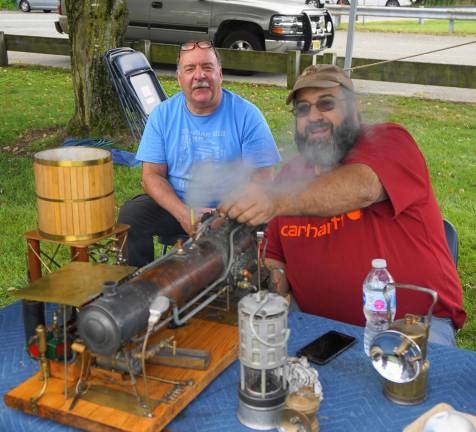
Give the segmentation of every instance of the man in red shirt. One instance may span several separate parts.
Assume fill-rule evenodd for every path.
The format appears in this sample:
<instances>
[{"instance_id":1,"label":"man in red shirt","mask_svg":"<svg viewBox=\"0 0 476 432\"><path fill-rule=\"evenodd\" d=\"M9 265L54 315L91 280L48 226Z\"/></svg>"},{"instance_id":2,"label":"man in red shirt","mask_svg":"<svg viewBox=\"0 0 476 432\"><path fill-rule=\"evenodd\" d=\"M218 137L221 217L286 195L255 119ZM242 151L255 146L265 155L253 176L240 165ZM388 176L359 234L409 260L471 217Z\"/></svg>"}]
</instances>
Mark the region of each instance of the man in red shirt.
<instances>
[{"instance_id":1,"label":"man in red shirt","mask_svg":"<svg viewBox=\"0 0 476 432\"><path fill-rule=\"evenodd\" d=\"M218 207L221 212L241 222L256 225L268 222L267 264L274 275L284 274L276 289L285 295L292 286L292 293L302 311L357 325L365 325L365 319L362 308L362 283L371 266L372 258L385 258L390 272L396 281L430 288L438 292L438 301L433 310L434 317L430 331L430 341L451 345L455 345L454 330L463 327L466 315L463 309L461 284L446 241L442 217L432 189L428 171L424 158L410 134L399 125L387 123L369 126L361 124L352 82L339 67L331 65L309 66L298 79L286 102L292 102L296 123L295 138L300 155L285 165L272 188L253 183ZM427 314L431 301L430 296L406 290L397 290L397 319L408 313Z\"/></svg>"}]
</instances>

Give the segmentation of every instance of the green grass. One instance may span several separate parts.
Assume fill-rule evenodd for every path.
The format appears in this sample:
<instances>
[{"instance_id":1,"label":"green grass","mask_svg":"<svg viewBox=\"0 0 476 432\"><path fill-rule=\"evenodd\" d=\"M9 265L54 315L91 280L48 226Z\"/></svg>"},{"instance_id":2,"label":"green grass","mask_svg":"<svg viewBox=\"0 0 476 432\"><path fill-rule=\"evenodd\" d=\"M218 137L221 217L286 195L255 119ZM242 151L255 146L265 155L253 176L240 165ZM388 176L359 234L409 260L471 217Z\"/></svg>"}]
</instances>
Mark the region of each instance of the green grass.
<instances>
[{"instance_id":1,"label":"green grass","mask_svg":"<svg viewBox=\"0 0 476 432\"><path fill-rule=\"evenodd\" d=\"M436 35L454 35L458 36L469 35L476 35L476 21L464 20L456 20L454 24L454 32L450 34L448 31L449 25L449 20L424 20L422 24L419 24L417 19L412 20L378 21L368 21L364 24L357 22L355 27L356 31L382 32L403 33L433 34ZM348 30L348 23L342 23L339 28L339 30Z\"/></svg>"},{"instance_id":2,"label":"green grass","mask_svg":"<svg viewBox=\"0 0 476 432\"><path fill-rule=\"evenodd\" d=\"M0 116L0 127L2 131L0 135L0 143L13 143L24 134L34 129L41 139L49 137L52 129L63 127L71 116L74 107L71 91L71 80L70 75L58 69L19 67L14 68L0 68L0 98L4 107L9 103L11 108L21 107L21 111L14 109L5 109ZM35 150L41 149L42 143L37 141Z\"/></svg>"},{"instance_id":3,"label":"green grass","mask_svg":"<svg viewBox=\"0 0 476 432\"><path fill-rule=\"evenodd\" d=\"M0 10L15 10L17 9L16 5L15 0L0 0Z\"/></svg>"},{"instance_id":4,"label":"green grass","mask_svg":"<svg viewBox=\"0 0 476 432\"><path fill-rule=\"evenodd\" d=\"M16 6L16 4L15 0L0 0L0 11L4 11L4 10L21 12L20 8Z\"/></svg>"},{"instance_id":5,"label":"green grass","mask_svg":"<svg viewBox=\"0 0 476 432\"><path fill-rule=\"evenodd\" d=\"M73 112L73 99L70 76L67 71L41 67L13 66L0 69L0 98L2 102L0 116L0 242L0 306L14 301L8 294L9 288L21 288L27 284L25 258L26 249L23 233L34 228L36 224L35 200L31 153L47 147L62 145L64 127ZM460 236L459 273L463 286L465 307L469 317L465 327L458 335L458 345L476 351L476 184L475 176L476 160L475 142L476 126L474 115L476 104L461 104L408 98L362 95L361 103L364 120L370 122L393 121L403 124L414 136L427 160L436 195L445 217L454 223ZM265 115L281 150L285 154L293 151L293 120L284 101L287 90L278 87L226 82L225 86L255 103ZM140 191L140 170L115 166L114 173L117 206ZM170 95L179 89L173 78L163 78L161 82ZM129 146L132 150L135 144L130 140Z\"/></svg>"}]
</instances>

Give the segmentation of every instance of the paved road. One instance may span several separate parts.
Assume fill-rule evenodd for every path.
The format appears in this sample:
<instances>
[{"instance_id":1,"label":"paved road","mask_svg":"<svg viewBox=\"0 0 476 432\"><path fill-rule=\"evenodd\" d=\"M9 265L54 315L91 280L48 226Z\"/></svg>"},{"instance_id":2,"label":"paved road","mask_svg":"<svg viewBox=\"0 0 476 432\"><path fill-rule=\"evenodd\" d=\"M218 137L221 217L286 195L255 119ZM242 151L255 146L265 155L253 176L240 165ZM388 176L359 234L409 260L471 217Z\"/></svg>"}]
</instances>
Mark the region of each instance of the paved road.
<instances>
[{"instance_id":1,"label":"paved road","mask_svg":"<svg viewBox=\"0 0 476 432\"><path fill-rule=\"evenodd\" d=\"M444 48L476 40L476 36L453 36L449 34L444 36L384 33L356 32L354 42L354 57L361 58L391 59L425 52L431 50ZM57 33L54 27L54 21L58 20L58 15L53 13L46 14L42 12L32 13L10 12L0 12L0 30L6 33L56 37L67 37ZM417 58L415 61L419 61L439 63L476 65L476 42L475 44L451 49ZM336 50L338 56L345 56L347 33L343 31L337 31L333 49Z\"/></svg>"},{"instance_id":2,"label":"paved road","mask_svg":"<svg viewBox=\"0 0 476 432\"><path fill-rule=\"evenodd\" d=\"M394 59L439 49L447 48L469 42L475 42L474 44L467 45L413 58L409 61L436 63L467 65L471 65L476 66L476 36L458 36L448 35L440 36L421 34L417 35L413 34L393 33L361 32L355 32L354 41L353 57L358 58ZM339 30L333 46L339 56L345 56L345 50L347 38L347 33Z\"/></svg>"},{"instance_id":3,"label":"paved road","mask_svg":"<svg viewBox=\"0 0 476 432\"><path fill-rule=\"evenodd\" d=\"M33 11L29 13L10 11L0 11L0 31L11 34L18 34L40 36L62 37L55 31L54 23L58 18L58 14L54 13L44 13L41 11Z\"/></svg>"},{"instance_id":4,"label":"paved road","mask_svg":"<svg viewBox=\"0 0 476 432\"><path fill-rule=\"evenodd\" d=\"M359 58L392 59L456 45L467 42L476 41L476 36L453 36L448 34L443 36L356 32L354 42L354 57ZM476 90L379 82L356 80L357 91L371 93L404 95L467 102L476 102ZM57 33L54 27L54 22L59 15L53 13L47 14L40 12L25 13L0 11L0 30L6 33L56 37L67 37ZM476 43L415 58L414 61L454 64L463 64L476 66ZM9 61L13 63L17 62L49 65L61 67L69 67L69 57L23 53L8 52ZM286 86L285 76L266 74L258 74L251 77L238 77L229 74L224 78L234 80L242 80ZM344 56L347 36L346 32L337 31L334 46L338 56ZM158 70L160 74L173 74L173 69L165 67Z\"/></svg>"}]
</instances>

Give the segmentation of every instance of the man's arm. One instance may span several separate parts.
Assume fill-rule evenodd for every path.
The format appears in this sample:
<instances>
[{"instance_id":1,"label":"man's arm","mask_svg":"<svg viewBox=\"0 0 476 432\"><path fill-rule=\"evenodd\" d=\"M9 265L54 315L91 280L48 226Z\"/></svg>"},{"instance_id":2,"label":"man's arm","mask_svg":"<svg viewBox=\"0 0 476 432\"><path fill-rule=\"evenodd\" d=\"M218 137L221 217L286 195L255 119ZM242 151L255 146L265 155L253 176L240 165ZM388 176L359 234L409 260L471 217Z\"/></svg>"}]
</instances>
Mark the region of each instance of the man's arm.
<instances>
[{"instance_id":1,"label":"man's arm","mask_svg":"<svg viewBox=\"0 0 476 432\"><path fill-rule=\"evenodd\" d=\"M265 258L265 265L270 273L270 278L273 289L275 292L283 296L287 296L289 292L289 284L285 272L285 264L282 262L275 259L269 258Z\"/></svg>"},{"instance_id":2,"label":"man's arm","mask_svg":"<svg viewBox=\"0 0 476 432\"><path fill-rule=\"evenodd\" d=\"M269 166L271 167L264 167L255 169L252 175L251 179L253 182L264 183L270 182L273 181L274 175L274 166Z\"/></svg>"},{"instance_id":3,"label":"man's arm","mask_svg":"<svg viewBox=\"0 0 476 432\"><path fill-rule=\"evenodd\" d=\"M143 162L142 171L142 184L145 191L154 201L176 218L184 230L189 234L192 232L190 217L190 210L178 197L170 184L167 180L167 164L163 164Z\"/></svg>"},{"instance_id":4,"label":"man's arm","mask_svg":"<svg viewBox=\"0 0 476 432\"><path fill-rule=\"evenodd\" d=\"M310 215L331 216L358 209L367 207L377 202L385 200L387 196L383 187L376 173L368 166L364 164L351 164L338 167L317 177L310 183L308 188L304 188L294 196L287 194L278 195L276 211L280 214L293 215Z\"/></svg>"},{"instance_id":5,"label":"man's arm","mask_svg":"<svg viewBox=\"0 0 476 432\"><path fill-rule=\"evenodd\" d=\"M280 185L266 186L255 183L250 183L236 199L220 204L219 208L220 212L243 223L257 225L268 222L271 218L281 215L308 215L331 216L367 207L374 203L387 199L386 193L376 173L368 166L364 164L350 164L339 167L320 175L310 182L306 183L297 183L290 185Z\"/></svg>"}]
</instances>

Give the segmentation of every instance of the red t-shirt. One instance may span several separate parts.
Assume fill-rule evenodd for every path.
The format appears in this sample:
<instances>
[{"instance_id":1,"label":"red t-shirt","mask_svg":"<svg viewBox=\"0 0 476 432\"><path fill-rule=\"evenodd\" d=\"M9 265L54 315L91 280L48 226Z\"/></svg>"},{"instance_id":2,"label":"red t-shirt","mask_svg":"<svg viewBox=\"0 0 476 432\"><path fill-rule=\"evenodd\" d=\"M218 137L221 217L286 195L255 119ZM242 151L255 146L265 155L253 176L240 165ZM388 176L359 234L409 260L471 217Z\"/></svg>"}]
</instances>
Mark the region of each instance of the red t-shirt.
<instances>
[{"instance_id":1,"label":"red t-shirt","mask_svg":"<svg viewBox=\"0 0 476 432\"><path fill-rule=\"evenodd\" d=\"M386 258L389 270L396 282L413 284L434 289L438 294L438 301L433 310L435 316L451 318L458 329L462 327L466 317L462 304L462 293L461 284L447 244L441 214L433 192L425 160L413 139L406 130L396 124L383 124L364 127L357 142L342 164L362 163L369 166L378 176L389 198L366 208L331 217L305 216L280 216L270 221L267 231L268 243L266 256L286 263L286 273L296 300L303 311L341 321L359 325L365 324L362 306L362 284L371 267L371 259L376 258ZM431 303L430 295L404 289L397 289L397 319L408 313L426 314ZM283 168L276 181L295 180L313 173L313 168L299 156Z\"/></svg>"}]
</instances>

